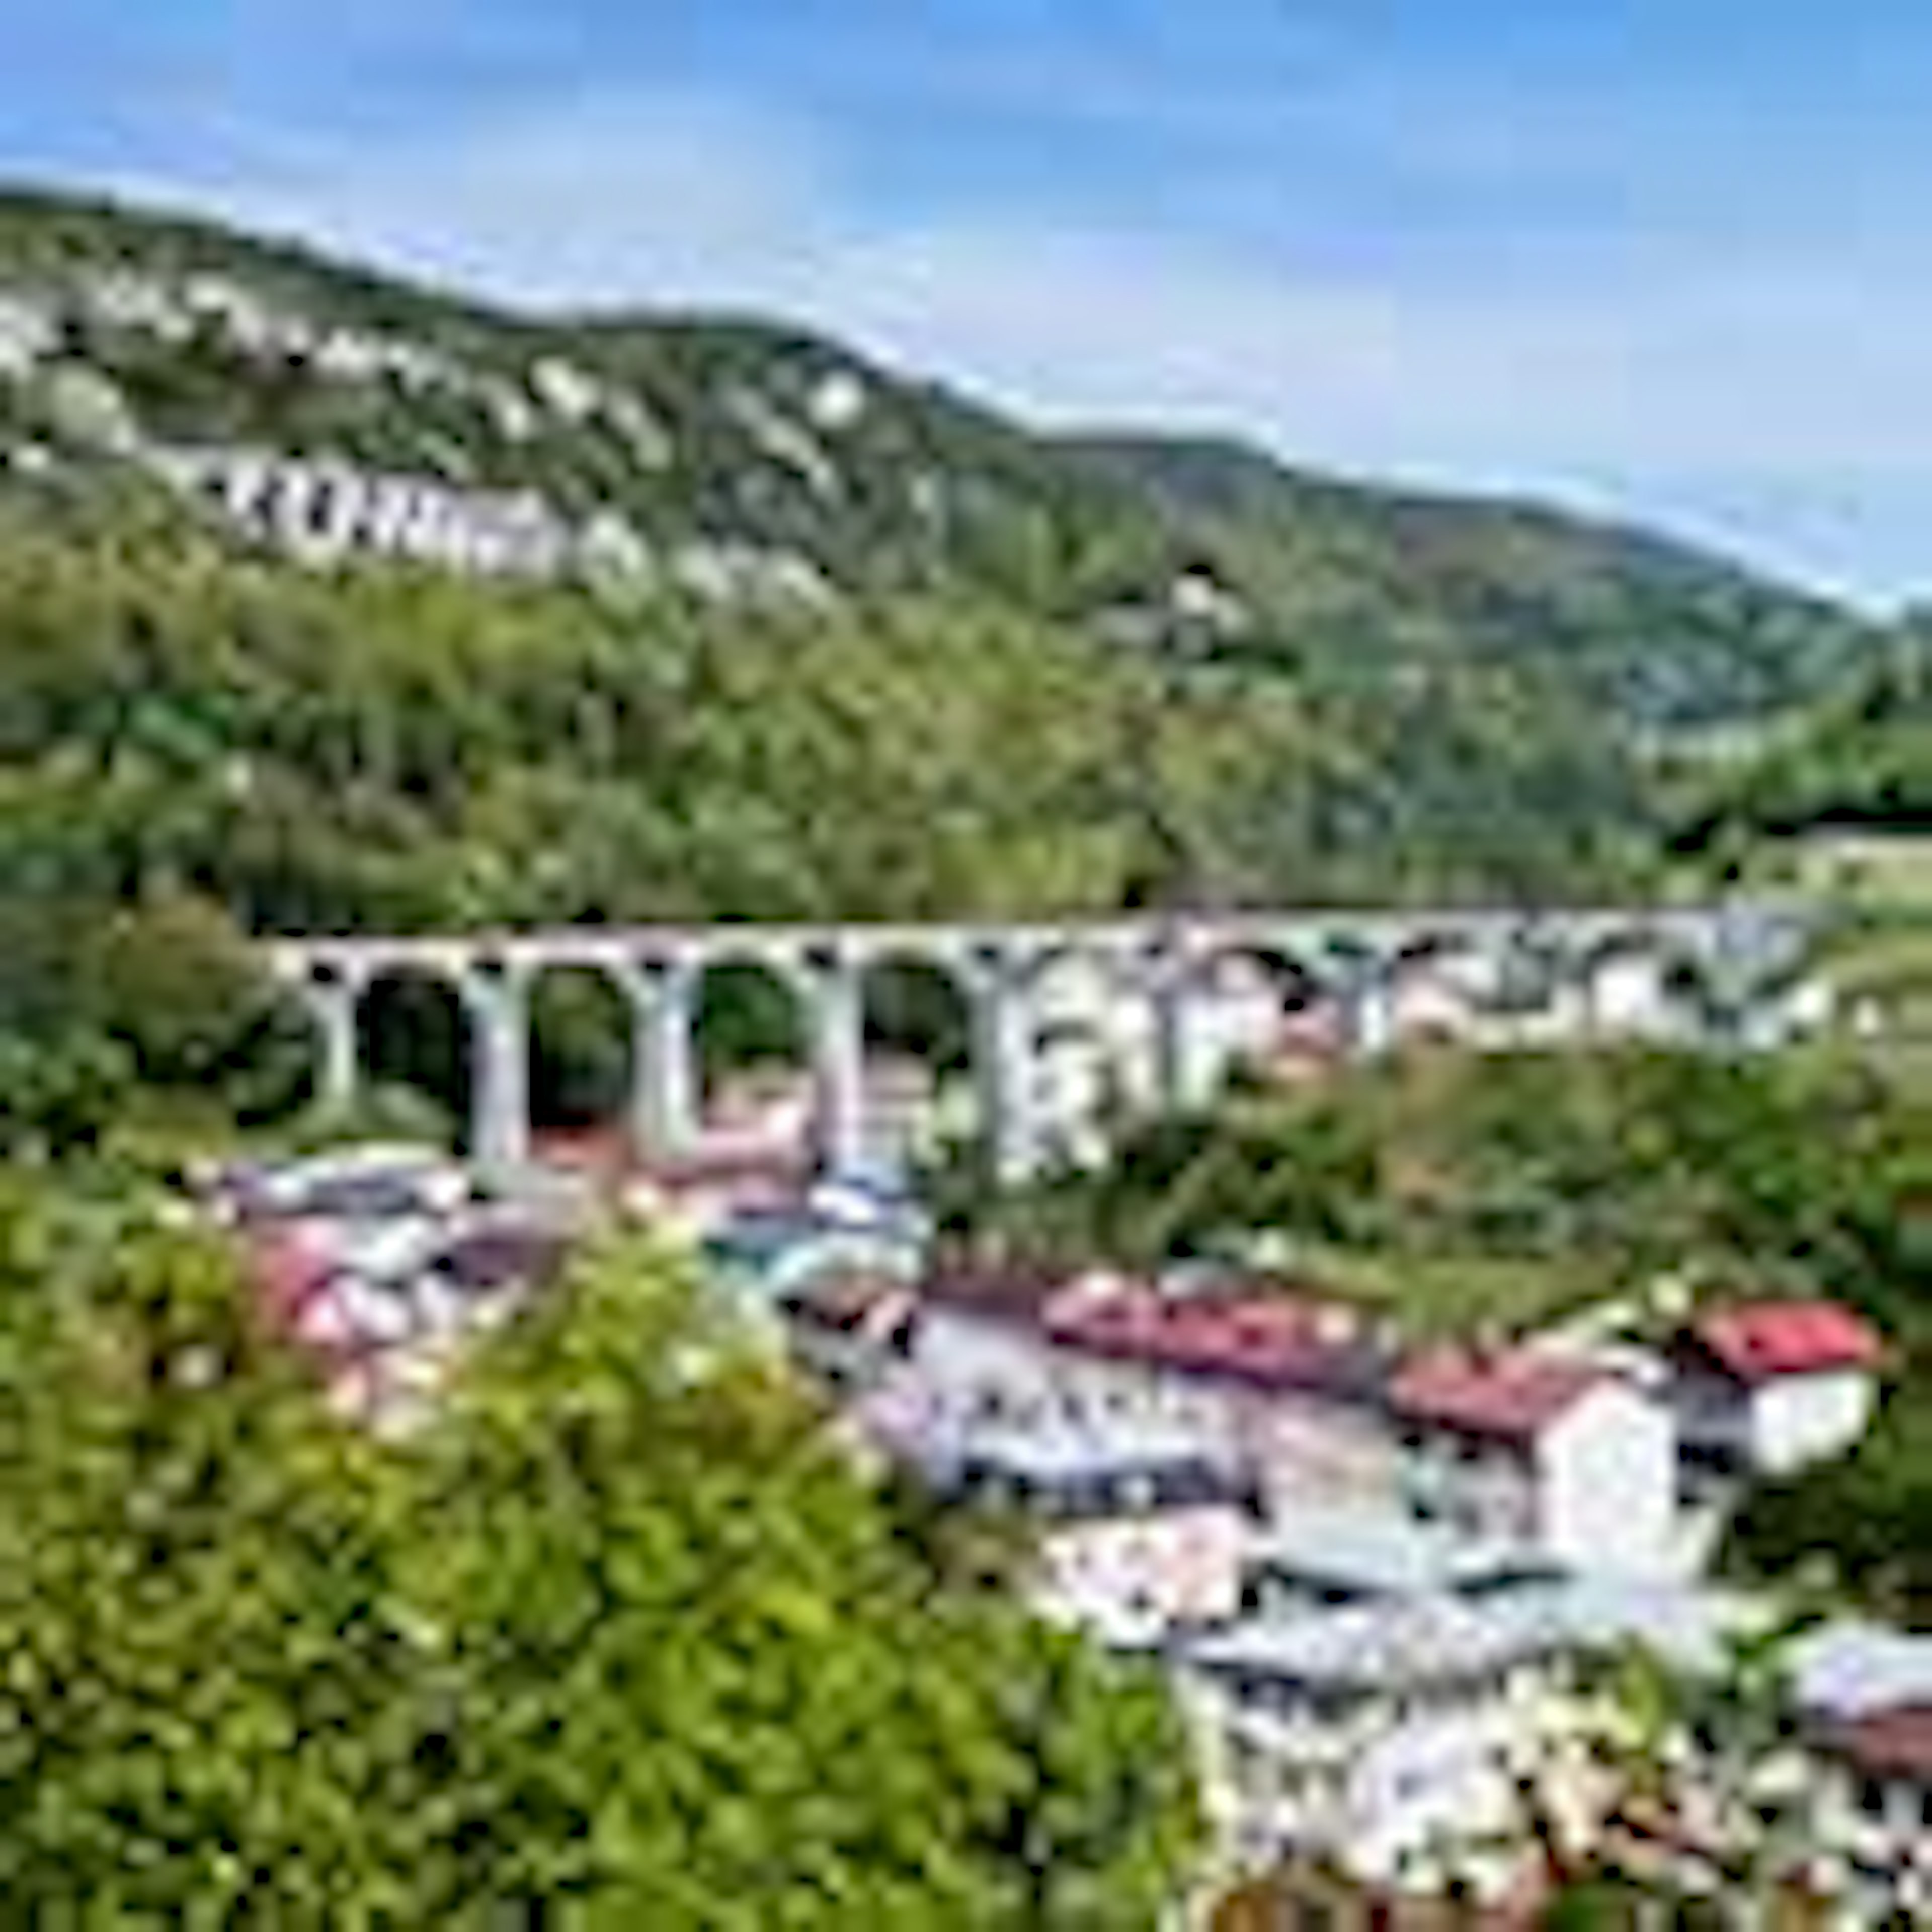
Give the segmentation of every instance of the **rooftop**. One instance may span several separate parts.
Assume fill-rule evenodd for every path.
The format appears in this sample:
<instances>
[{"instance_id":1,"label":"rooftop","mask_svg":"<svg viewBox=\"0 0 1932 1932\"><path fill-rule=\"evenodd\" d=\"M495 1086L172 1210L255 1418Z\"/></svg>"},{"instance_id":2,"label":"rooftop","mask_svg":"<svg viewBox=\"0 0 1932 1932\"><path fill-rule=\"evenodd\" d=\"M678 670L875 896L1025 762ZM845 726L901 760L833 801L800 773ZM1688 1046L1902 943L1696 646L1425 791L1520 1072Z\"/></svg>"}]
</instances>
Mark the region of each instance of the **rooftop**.
<instances>
[{"instance_id":1,"label":"rooftop","mask_svg":"<svg viewBox=\"0 0 1932 1932\"><path fill-rule=\"evenodd\" d=\"M933 1306L991 1320L1036 1328L1042 1326L1046 1306L1067 1286L1069 1277L1064 1270L1024 1264L979 1264L948 1258L940 1260L928 1274L921 1288L922 1298Z\"/></svg>"},{"instance_id":2,"label":"rooftop","mask_svg":"<svg viewBox=\"0 0 1932 1932\"><path fill-rule=\"evenodd\" d=\"M1520 1615L1474 1608L1450 1598L1430 1596L1250 1619L1185 1646L1185 1661L1210 1673L1307 1690L1368 1694L1486 1679L1552 1654L1556 1647L1546 1634Z\"/></svg>"},{"instance_id":3,"label":"rooftop","mask_svg":"<svg viewBox=\"0 0 1932 1932\"><path fill-rule=\"evenodd\" d=\"M1786 1376L1877 1368L1884 1358L1883 1342L1876 1330L1857 1312L1838 1302L1819 1300L1748 1302L1708 1312L1692 1323L1690 1334L1726 1372L1746 1384L1757 1384Z\"/></svg>"},{"instance_id":4,"label":"rooftop","mask_svg":"<svg viewBox=\"0 0 1932 1932\"><path fill-rule=\"evenodd\" d=\"M812 1280L784 1300L787 1313L819 1328L849 1334L865 1330L876 1333L899 1326L916 1313L917 1301L903 1282L884 1276L840 1273Z\"/></svg>"},{"instance_id":5,"label":"rooftop","mask_svg":"<svg viewBox=\"0 0 1932 1932\"><path fill-rule=\"evenodd\" d=\"M1385 1508L1300 1508L1276 1517L1269 1531L1252 1542L1252 1568L1370 1595L1395 1596L1462 1591L1552 1574L1548 1552L1508 1538L1472 1536L1445 1524L1419 1522Z\"/></svg>"},{"instance_id":6,"label":"rooftop","mask_svg":"<svg viewBox=\"0 0 1932 1932\"><path fill-rule=\"evenodd\" d=\"M1378 1390L1385 1373L1385 1359L1354 1310L1308 1298L1216 1292L1177 1296L1136 1283L1107 1294L1069 1291L1046 1310L1045 1327L1053 1340L1090 1353L1148 1364L1184 1372L1230 1377L1268 1388L1331 1394L1349 1401L1370 1398Z\"/></svg>"},{"instance_id":7,"label":"rooftop","mask_svg":"<svg viewBox=\"0 0 1932 1932\"><path fill-rule=\"evenodd\" d=\"M1742 1604L1720 1593L1630 1578L1579 1574L1552 1582L1531 1582L1474 1600L1438 1593L1246 1621L1187 1645L1184 1660L1210 1672L1365 1694L1484 1680L1538 1660L1609 1654L1640 1640L1686 1668L1712 1667L1720 1659L1724 1636L1747 1619Z\"/></svg>"},{"instance_id":8,"label":"rooftop","mask_svg":"<svg viewBox=\"0 0 1932 1932\"><path fill-rule=\"evenodd\" d=\"M1932 1635L1912 1634L1875 1622L1846 1618L1827 1624L1795 1640L1792 1652L1792 1670L1799 1701L1825 1717L1858 1719L1884 1709L1914 1706L1932 1706Z\"/></svg>"},{"instance_id":9,"label":"rooftop","mask_svg":"<svg viewBox=\"0 0 1932 1932\"><path fill-rule=\"evenodd\" d=\"M1388 1392L1390 1409L1405 1420L1475 1438L1520 1445L1534 1440L1586 1395L1610 1380L1602 1370L1589 1364L1518 1349L1490 1353L1445 1348L1411 1359L1394 1377Z\"/></svg>"},{"instance_id":10,"label":"rooftop","mask_svg":"<svg viewBox=\"0 0 1932 1932\"><path fill-rule=\"evenodd\" d=\"M1879 1710L1842 1726L1832 1741L1856 1768L1872 1776L1932 1784L1932 1702L1900 1706Z\"/></svg>"},{"instance_id":11,"label":"rooftop","mask_svg":"<svg viewBox=\"0 0 1932 1932\"><path fill-rule=\"evenodd\" d=\"M958 1461L982 1470L1042 1484L1115 1480L1170 1470L1226 1468L1232 1487L1237 1477L1222 1454L1197 1433L1178 1427L1156 1430L1144 1425L1114 1430L1059 1424L1042 1427L1001 1425L974 1427L956 1445Z\"/></svg>"}]
</instances>

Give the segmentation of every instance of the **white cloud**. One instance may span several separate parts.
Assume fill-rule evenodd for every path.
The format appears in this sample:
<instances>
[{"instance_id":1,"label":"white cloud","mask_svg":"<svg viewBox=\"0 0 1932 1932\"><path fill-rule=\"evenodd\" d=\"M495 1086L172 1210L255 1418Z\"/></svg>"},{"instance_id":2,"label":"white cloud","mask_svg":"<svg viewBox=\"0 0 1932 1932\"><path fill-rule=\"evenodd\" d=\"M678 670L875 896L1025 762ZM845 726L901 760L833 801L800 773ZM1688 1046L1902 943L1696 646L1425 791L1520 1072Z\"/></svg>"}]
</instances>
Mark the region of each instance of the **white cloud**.
<instances>
[{"instance_id":1,"label":"white cloud","mask_svg":"<svg viewBox=\"0 0 1932 1932\"><path fill-rule=\"evenodd\" d=\"M1932 334L1932 274L1920 261L1847 263L1826 243L1785 260L1726 258L1663 236L1625 237L1587 267L1514 257L1490 280L1478 262L1456 277L1300 268L1290 239L1268 256L1217 248L1173 232L1051 221L1012 209L907 217L804 127L716 98L620 93L552 104L539 113L374 150L264 142L188 178L132 184L212 202L239 218L315 237L527 304L728 307L818 322L916 368L1060 418L1168 420L1244 432L1310 461L1634 506L1648 519L1726 525L1726 502L1778 505L1759 549L1781 545L1796 567L1853 579L1862 574L1856 502L1883 496L1892 529L1906 500L1932 510L1932 454L1917 425ZM1875 565L1886 575L1913 567L1902 556Z\"/></svg>"}]
</instances>

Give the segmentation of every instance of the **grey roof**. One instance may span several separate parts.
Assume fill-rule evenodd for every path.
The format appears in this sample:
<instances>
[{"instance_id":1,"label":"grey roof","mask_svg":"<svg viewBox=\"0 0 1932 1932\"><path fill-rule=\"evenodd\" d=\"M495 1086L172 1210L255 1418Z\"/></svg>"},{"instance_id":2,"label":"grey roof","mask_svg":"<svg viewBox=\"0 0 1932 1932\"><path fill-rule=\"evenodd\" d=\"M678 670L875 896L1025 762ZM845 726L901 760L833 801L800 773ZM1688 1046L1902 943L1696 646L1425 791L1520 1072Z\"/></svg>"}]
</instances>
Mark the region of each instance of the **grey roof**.
<instances>
[{"instance_id":1,"label":"grey roof","mask_svg":"<svg viewBox=\"0 0 1932 1932\"><path fill-rule=\"evenodd\" d=\"M1196 1432L1154 1425L1094 1428L1059 1420L1036 1428L1012 1424L968 1426L950 1446L955 1461L1040 1485L1102 1480L1165 1468L1206 1466L1232 1471L1226 1454Z\"/></svg>"},{"instance_id":2,"label":"grey roof","mask_svg":"<svg viewBox=\"0 0 1932 1932\"><path fill-rule=\"evenodd\" d=\"M1847 1618L1830 1622L1793 1640L1791 1660L1794 1684L1800 1702L1827 1718L1856 1719L1879 1711L1910 1705L1932 1704L1932 1635L1907 1632L1874 1622Z\"/></svg>"},{"instance_id":3,"label":"grey roof","mask_svg":"<svg viewBox=\"0 0 1932 1932\"><path fill-rule=\"evenodd\" d=\"M1286 1685L1367 1694L1470 1682L1545 1660L1606 1652L1634 1641L1647 1642L1686 1668L1715 1661L1725 1636L1744 1616L1740 1601L1716 1593L1636 1579L1577 1575L1557 1582L1528 1584L1474 1601L1438 1592L1284 1616L1259 1616L1183 1645L1182 1662L1214 1674L1273 1680Z\"/></svg>"},{"instance_id":4,"label":"grey roof","mask_svg":"<svg viewBox=\"0 0 1932 1932\"><path fill-rule=\"evenodd\" d=\"M1286 1617L1264 1616L1182 1644L1181 1660L1198 1671L1317 1691L1368 1694L1455 1683L1492 1676L1552 1653L1549 1640L1520 1616L1441 1596L1402 1598Z\"/></svg>"},{"instance_id":5,"label":"grey roof","mask_svg":"<svg viewBox=\"0 0 1932 1932\"><path fill-rule=\"evenodd\" d=\"M1252 1543L1250 1567L1370 1595L1412 1595L1463 1587L1524 1572L1547 1574L1553 1568L1552 1558L1533 1544L1505 1538L1471 1537L1447 1525L1419 1522L1378 1505L1370 1508L1297 1508L1278 1516L1270 1530Z\"/></svg>"}]
</instances>

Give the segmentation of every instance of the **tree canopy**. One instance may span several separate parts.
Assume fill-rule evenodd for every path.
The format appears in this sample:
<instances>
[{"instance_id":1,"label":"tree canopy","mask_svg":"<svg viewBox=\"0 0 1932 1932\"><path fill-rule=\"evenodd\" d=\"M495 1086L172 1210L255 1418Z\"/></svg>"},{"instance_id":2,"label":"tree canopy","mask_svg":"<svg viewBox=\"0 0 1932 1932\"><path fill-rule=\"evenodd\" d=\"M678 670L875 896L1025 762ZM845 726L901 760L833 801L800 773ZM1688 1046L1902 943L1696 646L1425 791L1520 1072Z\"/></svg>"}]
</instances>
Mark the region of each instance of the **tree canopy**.
<instances>
[{"instance_id":1,"label":"tree canopy","mask_svg":"<svg viewBox=\"0 0 1932 1932\"><path fill-rule=\"evenodd\" d=\"M1283 1265L1383 1303L1412 1328L1529 1327L1566 1308L1671 1274L1733 1293L1779 1287L1828 1288L1858 1298L1894 1327L1912 1319L1901 1207L1923 1184L1932 1133L1923 1103L1859 1058L1826 1052L1743 1058L1630 1046L1603 1051L1490 1054L1426 1048L1340 1071L1323 1083L1238 1093L1210 1114L1130 1126L1112 1159L1096 1172L1053 1175L1015 1200L961 1202L962 1220L1068 1254L1147 1265L1169 1256L1278 1250Z\"/></svg>"},{"instance_id":2,"label":"tree canopy","mask_svg":"<svg viewBox=\"0 0 1932 1932\"><path fill-rule=\"evenodd\" d=\"M14 1190L0 1220L0 1891L32 1922L623 1927L1151 1927L1192 1842L1190 1773L1172 1716L1151 1680L1035 1625L1001 1598L943 1586L889 1506L830 1448L818 1414L715 1323L663 1256L611 1247L487 1347L434 1414L403 1440L380 1441L345 1425L249 1321L228 1257L194 1234L51 1208Z\"/></svg>"}]
</instances>

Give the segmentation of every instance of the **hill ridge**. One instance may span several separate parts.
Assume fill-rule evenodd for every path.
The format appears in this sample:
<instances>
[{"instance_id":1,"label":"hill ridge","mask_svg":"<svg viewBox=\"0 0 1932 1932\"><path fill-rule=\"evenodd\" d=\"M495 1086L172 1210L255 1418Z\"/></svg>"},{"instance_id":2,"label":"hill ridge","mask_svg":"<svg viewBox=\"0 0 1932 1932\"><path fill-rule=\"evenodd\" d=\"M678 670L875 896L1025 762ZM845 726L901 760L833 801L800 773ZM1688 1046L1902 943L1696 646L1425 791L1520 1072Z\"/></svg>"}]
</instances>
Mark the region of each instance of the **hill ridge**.
<instances>
[{"instance_id":1,"label":"hill ridge","mask_svg":"<svg viewBox=\"0 0 1932 1932\"><path fill-rule=\"evenodd\" d=\"M15 187L0 190L0 478L18 487L104 466L136 470L238 537L315 566L381 556L483 574L655 586L710 602L804 607L848 598L964 589L1122 640L1323 682L1504 662L1570 685L1643 725L1705 724L1807 700L1834 680L1875 628L1832 604L1667 537L1520 497L1469 497L1305 471L1257 447L1178 435L1051 433L796 324L746 316L591 308L548 316L345 261L298 239L257 240L203 218Z\"/></svg>"}]
</instances>

